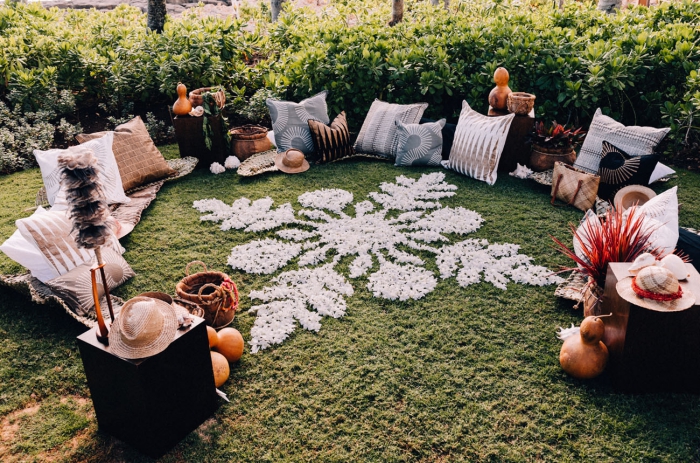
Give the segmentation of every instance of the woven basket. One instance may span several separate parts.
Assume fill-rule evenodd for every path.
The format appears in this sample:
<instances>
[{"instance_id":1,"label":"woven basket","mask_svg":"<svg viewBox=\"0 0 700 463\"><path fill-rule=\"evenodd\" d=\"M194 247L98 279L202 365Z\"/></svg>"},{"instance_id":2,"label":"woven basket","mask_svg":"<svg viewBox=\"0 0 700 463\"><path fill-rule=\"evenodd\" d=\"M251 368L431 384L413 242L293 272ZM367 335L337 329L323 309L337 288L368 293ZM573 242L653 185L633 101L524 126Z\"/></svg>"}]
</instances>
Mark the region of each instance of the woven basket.
<instances>
[{"instance_id":1,"label":"woven basket","mask_svg":"<svg viewBox=\"0 0 700 463\"><path fill-rule=\"evenodd\" d=\"M230 130L231 140L231 154L237 157L240 161L244 161L255 154L267 151L271 149L271 143L267 136L268 130L260 126L251 124L237 127Z\"/></svg>"},{"instance_id":2,"label":"woven basket","mask_svg":"<svg viewBox=\"0 0 700 463\"><path fill-rule=\"evenodd\" d=\"M228 325L233 319L239 303L238 292L236 286L225 273L214 271L209 271L204 263L200 261L193 261L187 265L185 271L186 275L176 286L176 292L179 298L197 305L202 308L204 312L203 317L207 324L217 329ZM205 271L191 274L190 267L195 264L203 267Z\"/></svg>"},{"instance_id":3,"label":"woven basket","mask_svg":"<svg viewBox=\"0 0 700 463\"><path fill-rule=\"evenodd\" d=\"M201 88L191 91L188 98L193 107L201 106L203 104L203 100L202 93L209 92L215 87L204 87L206 88ZM221 109L223 109L226 100L224 91L221 89L214 93L214 97L218 107Z\"/></svg>"},{"instance_id":4,"label":"woven basket","mask_svg":"<svg viewBox=\"0 0 700 463\"><path fill-rule=\"evenodd\" d=\"M247 159L243 161L237 170L238 175L241 176L248 177L258 175L267 172L279 171L275 163L275 158L277 154L277 151L273 149L262 153L258 153L251 156Z\"/></svg>"}]
</instances>

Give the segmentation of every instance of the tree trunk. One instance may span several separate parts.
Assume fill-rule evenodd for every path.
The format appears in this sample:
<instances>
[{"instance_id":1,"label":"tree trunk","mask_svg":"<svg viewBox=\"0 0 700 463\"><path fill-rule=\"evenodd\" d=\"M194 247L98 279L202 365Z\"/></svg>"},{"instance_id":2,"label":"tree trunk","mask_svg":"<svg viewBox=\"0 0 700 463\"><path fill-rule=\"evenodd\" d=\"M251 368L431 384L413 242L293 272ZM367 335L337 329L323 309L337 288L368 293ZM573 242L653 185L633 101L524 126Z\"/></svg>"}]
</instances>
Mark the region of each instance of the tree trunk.
<instances>
[{"instance_id":1,"label":"tree trunk","mask_svg":"<svg viewBox=\"0 0 700 463\"><path fill-rule=\"evenodd\" d=\"M271 10L272 22L276 22L282 9L282 5L284 1L285 0L270 0Z\"/></svg>"},{"instance_id":2,"label":"tree trunk","mask_svg":"<svg viewBox=\"0 0 700 463\"><path fill-rule=\"evenodd\" d=\"M613 13L615 10L619 10L621 8L622 0L598 0L597 9L605 12L609 14Z\"/></svg>"},{"instance_id":3,"label":"tree trunk","mask_svg":"<svg viewBox=\"0 0 700 463\"><path fill-rule=\"evenodd\" d=\"M147 9L147 27L151 30L161 33L163 30L167 12L166 5L166 0L148 0Z\"/></svg>"},{"instance_id":4,"label":"tree trunk","mask_svg":"<svg viewBox=\"0 0 700 463\"><path fill-rule=\"evenodd\" d=\"M403 17L404 7L404 0L392 0L392 18L390 22L389 21L389 26L393 26L397 24L402 21Z\"/></svg>"}]
</instances>

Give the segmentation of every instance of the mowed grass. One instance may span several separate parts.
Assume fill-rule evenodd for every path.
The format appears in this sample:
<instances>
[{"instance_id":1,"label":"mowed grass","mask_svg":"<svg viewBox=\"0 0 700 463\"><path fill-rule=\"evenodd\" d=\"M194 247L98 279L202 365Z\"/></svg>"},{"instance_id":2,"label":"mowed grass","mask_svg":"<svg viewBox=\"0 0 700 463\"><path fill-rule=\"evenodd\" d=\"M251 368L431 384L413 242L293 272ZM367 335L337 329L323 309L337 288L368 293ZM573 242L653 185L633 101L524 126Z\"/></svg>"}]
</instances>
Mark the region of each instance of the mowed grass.
<instances>
[{"instance_id":1,"label":"mowed grass","mask_svg":"<svg viewBox=\"0 0 700 463\"><path fill-rule=\"evenodd\" d=\"M222 403L213 417L163 457L163 461L647 461L700 461L700 398L689 395L623 395L613 389L606 374L590 382L571 379L559 368L556 328L580 322L582 313L553 295L554 287L532 287L510 283L506 292L484 283L461 289L453 278L440 281L435 291L419 301L395 302L374 298L366 288L367 278L350 280L355 289L344 319L324 319L319 334L298 329L285 343L253 355L247 350L223 388L232 402ZM86 330L56 306L39 306L9 288L0 288L0 461L148 461L137 452L98 430L74 337ZM245 180L231 171L215 176L206 169L165 185L132 234L123 241L126 258L138 275L115 292L125 299L147 290L173 292L189 261L200 260L231 275L241 290L243 309L232 323L248 341L254 316L247 313L249 291L267 286L273 276L247 275L225 265L231 247L274 234L221 231L214 222L200 222L193 200L215 197L229 203L242 196L253 200L269 196L279 205L289 201L298 210L297 195L320 188L341 188L352 192L358 202L382 183L403 174L415 178L438 169L406 169L379 162L351 161L316 167L301 175L267 174ZM492 243L514 242L537 263L555 269L569 262L552 248L550 234L570 242L567 223L578 221L582 213L570 207L552 208L547 188L502 174L494 187L445 171L448 182L458 186L457 194L441 203L476 210L486 219L481 229L467 237L483 238ZM38 169L0 177L0 238L12 234L15 220L28 215L41 181ZM700 175L680 170L678 179L656 187L657 192L678 184L681 208L680 225L700 228ZM22 270L3 255L0 260L3 274ZM178 156L176 146L162 148L167 157ZM436 272L434 261L428 259L426 267Z\"/></svg>"}]
</instances>

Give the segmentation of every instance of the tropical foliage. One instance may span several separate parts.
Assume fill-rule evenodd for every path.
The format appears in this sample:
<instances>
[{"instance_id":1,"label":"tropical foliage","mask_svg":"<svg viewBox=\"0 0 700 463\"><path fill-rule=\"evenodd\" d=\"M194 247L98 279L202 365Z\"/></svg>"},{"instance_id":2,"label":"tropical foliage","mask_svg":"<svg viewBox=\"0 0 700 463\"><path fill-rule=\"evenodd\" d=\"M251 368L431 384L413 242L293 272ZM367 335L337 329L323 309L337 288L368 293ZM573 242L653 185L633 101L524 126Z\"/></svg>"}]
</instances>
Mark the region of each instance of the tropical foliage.
<instances>
[{"instance_id":1,"label":"tropical foliage","mask_svg":"<svg viewBox=\"0 0 700 463\"><path fill-rule=\"evenodd\" d=\"M223 84L229 93L227 111L258 116L264 114L263 95L299 99L328 88L331 112L347 111L351 127L357 129L374 98L394 102L429 102L428 116L456 119L463 99L484 112L494 70L500 65L510 70L510 88L537 94L537 116L586 127L596 108L627 124L672 126L672 142L681 143L700 112L700 55L698 46L700 3L665 3L652 9L634 8L615 15L600 13L590 4L570 2L562 12L548 2L515 4L483 1L461 3L449 11L426 2L407 3L403 22L387 28L390 4L376 0L339 0L326 7L321 14L303 9L286 9L275 24L270 22L267 6L243 9L242 19L202 18L190 13L177 20L168 19L162 35L147 31L145 14L124 5L109 13L81 10L47 10L37 4L10 3L0 8L0 99L25 114L46 107L47 95L67 92L75 98L75 110L99 105L116 115L128 104L149 105L172 102L179 80L193 88ZM32 159L25 148L11 153L23 159ZM62 115L48 120L57 127ZM1 119L0 129L7 127L9 121Z\"/></svg>"}]
</instances>

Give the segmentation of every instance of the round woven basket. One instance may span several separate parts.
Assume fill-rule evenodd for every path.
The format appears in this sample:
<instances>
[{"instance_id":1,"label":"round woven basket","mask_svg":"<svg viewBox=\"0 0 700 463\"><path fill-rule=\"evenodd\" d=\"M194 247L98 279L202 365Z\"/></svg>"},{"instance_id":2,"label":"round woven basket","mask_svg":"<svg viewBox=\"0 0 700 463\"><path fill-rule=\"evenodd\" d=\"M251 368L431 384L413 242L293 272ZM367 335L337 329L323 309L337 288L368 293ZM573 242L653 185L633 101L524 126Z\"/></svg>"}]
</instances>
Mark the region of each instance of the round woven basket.
<instances>
[{"instance_id":1,"label":"round woven basket","mask_svg":"<svg viewBox=\"0 0 700 463\"><path fill-rule=\"evenodd\" d=\"M200 106L203 104L203 99L202 94L206 92L210 92L214 87L206 87L194 90L189 93L189 100L193 107ZM221 89L214 93L214 97L218 107L221 109L224 107L226 99L224 91Z\"/></svg>"},{"instance_id":2,"label":"round woven basket","mask_svg":"<svg viewBox=\"0 0 700 463\"><path fill-rule=\"evenodd\" d=\"M204 312L203 317L207 324L217 329L228 325L234 318L239 301L237 287L224 272L209 271L204 263L200 261L193 261L187 265L185 271L186 275L176 286L176 292L179 298L197 305L202 308ZM195 264L203 267L205 271L189 274L190 267Z\"/></svg>"},{"instance_id":3,"label":"round woven basket","mask_svg":"<svg viewBox=\"0 0 700 463\"><path fill-rule=\"evenodd\" d=\"M264 127L256 125L243 125L245 126L236 127L230 130L231 140L231 154L237 157L241 162L247 159L252 155L270 150L271 143L267 136L268 130Z\"/></svg>"}]
</instances>

